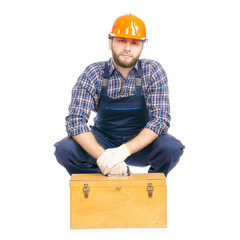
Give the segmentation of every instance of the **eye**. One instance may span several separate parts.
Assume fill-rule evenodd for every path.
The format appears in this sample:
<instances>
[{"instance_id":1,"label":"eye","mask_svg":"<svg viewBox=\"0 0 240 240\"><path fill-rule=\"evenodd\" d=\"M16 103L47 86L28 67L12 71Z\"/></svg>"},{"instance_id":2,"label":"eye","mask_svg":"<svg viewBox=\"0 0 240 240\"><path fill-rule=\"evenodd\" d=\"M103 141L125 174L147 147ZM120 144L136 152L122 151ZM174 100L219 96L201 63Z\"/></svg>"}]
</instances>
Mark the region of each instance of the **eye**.
<instances>
[{"instance_id":1,"label":"eye","mask_svg":"<svg viewBox=\"0 0 240 240\"><path fill-rule=\"evenodd\" d=\"M133 40L132 45L137 46L140 44L139 41L134 41Z\"/></svg>"},{"instance_id":2,"label":"eye","mask_svg":"<svg viewBox=\"0 0 240 240\"><path fill-rule=\"evenodd\" d=\"M126 40L124 39L118 39L118 42L121 43L125 43Z\"/></svg>"}]
</instances>

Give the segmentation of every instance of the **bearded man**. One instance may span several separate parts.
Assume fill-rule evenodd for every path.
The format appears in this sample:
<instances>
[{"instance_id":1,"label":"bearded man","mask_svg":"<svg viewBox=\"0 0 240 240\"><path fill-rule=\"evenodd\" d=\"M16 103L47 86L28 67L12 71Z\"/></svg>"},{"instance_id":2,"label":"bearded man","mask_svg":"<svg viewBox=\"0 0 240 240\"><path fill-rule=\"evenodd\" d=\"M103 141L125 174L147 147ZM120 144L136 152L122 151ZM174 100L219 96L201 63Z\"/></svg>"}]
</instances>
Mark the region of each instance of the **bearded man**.
<instances>
[{"instance_id":1,"label":"bearded man","mask_svg":"<svg viewBox=\"0 0 240 240\"><path fill-rule=\"evenodd\" d=\"M72 99L69 108L69 114L66 118L66 127L68 136L55 144L55 155L59 163L64 166L70 175L74 173L102 173L106 175L129 175L129 166L149 167L148 172L160 172L166 175L175 167L183 153L184 145L174 137L167 133L170 126L170 110L168 88L168 80L164 70L159 62L140 58L146 39L146 28L144 22L132 14L128 14L117 18L109 35L109 48L113 54L109 60L92 64L88 66L78 79L72 91ZM87 126L91 111L96 112L93 126Z\"/></svg>"}]
</instances>

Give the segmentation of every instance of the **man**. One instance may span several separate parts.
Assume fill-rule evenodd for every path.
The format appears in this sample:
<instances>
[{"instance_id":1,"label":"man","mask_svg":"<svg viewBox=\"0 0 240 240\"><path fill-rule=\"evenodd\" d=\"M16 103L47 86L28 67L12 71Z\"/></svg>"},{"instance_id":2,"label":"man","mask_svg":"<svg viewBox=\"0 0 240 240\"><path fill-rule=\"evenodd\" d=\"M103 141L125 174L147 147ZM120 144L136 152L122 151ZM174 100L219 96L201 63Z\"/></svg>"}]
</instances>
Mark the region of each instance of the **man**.
<instances>
[{"instance_id":1,"label":"man","mask_svg":"<svg viewBox=\"0 0 240 240\"><path fill-rule=\"evenodd\" d=\"M163 172L166 176L178 162L184 148L180 141L167 133L170 121L170 110L168 94L168 83L166 75L161 65L155 60L139 59L146 39L146 30L144 22L135 16L130 14L117 18L109 35L109 48L112 52L112 58L106 62L100 62L89 65L80 76L72 91L72 99L69 108L69 114L66 118L66 126L68 137L55 144L56 149L55 154L59 163L64 166L70 175L74 173L102 173L106 175L124 175L129 174L127 165L143 167L151 165L148 172ZM88 127L87 124L91 111L96 111L96 115L93 126Z\"/></svg>"}]
</instances>

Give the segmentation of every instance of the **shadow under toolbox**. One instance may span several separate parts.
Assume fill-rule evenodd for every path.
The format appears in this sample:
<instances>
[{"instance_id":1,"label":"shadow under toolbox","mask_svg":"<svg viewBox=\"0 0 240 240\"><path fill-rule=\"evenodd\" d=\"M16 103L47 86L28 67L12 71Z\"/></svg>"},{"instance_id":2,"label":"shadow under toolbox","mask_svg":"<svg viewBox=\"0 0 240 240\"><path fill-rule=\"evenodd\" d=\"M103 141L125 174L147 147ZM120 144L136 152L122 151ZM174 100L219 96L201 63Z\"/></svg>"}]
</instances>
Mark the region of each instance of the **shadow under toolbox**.
<instances>
[{"instance_id":1,"label":"shadow under toolbox","mask_svg":"<svg viewBox=\"0 0 240 240\"><path fill-rule=\"evenodd\" d=\"M70 229L101 228L128 228L167 227L167 198L166 179L163 173L145 173L143 174L131 174L130 176L116 177L108 177L101 174L72 174L70 181Z\"/></svg>"}]
</instances>

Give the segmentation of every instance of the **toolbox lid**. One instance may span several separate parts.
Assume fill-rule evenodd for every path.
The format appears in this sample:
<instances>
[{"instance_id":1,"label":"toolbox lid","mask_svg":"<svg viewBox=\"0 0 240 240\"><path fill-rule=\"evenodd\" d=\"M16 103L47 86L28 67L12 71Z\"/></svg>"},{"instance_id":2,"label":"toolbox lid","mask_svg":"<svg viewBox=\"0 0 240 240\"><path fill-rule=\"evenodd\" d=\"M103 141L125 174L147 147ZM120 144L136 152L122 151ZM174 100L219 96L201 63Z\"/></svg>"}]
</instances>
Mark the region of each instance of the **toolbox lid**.
<instances>
[{"instance_id":1,"label":"toolbox lid","mask_svg":"<svg viewBox=\"0 0 240 240\"><path fill-rule=\"evenodd\" d=\"M155 186L165 186L166 184L166 179L164 174L162 173L135 173L137 174L132 174L129 176L111 177L105 176L102 174L72 174L70 180L70 187L73 186L85 184L87 183L93 187L106 186L111 186L117 184L121 184L121 186L138 186L145 185L146 182L155 182Z\"/></svg>"}]
</instances>

